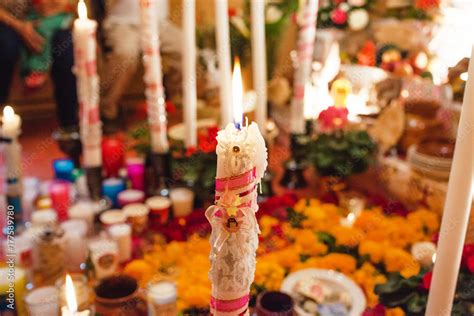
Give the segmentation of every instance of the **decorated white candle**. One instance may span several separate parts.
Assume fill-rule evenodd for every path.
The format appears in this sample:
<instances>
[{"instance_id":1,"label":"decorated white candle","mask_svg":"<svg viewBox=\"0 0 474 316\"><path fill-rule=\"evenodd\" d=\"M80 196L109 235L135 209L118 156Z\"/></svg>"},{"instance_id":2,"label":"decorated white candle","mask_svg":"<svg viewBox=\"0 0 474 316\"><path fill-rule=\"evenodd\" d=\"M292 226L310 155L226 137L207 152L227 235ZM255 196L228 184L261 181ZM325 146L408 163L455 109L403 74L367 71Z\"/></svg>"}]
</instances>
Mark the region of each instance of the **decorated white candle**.
<instances>
[{"instance_id":1,"label":"decorated white candle","mask_svg":"<svg viewBox=\"0 0 474 316\"><path fill-rule=\"evenodd\" d=\"M266 51L265 28L265 0L253 0L251 3L251 23L252 45L252 59L253 77L254 89L257 94L257 101L255 113L256 122L261 128L262 132L265 133L265 129L267 117L267 74Z\"/></svg>"},{"instance_id":2,"label":"decorated white candle","mask_svg":"<svg viewBox=\"0 0 474 316\"><path fill-rule=\"evenodd\" d=\"M474 44L468 69L469 77L466 84L455 148L442 220L437 248L436 258L427 306L426 315L451 315L451 311L454 297L465 238L471 209L473 184L473 165L474 137L473 133L474 117Z\"/></svg>"},{"instance_id":3,"label":"decorated white candle","mask_svg":"<svg viewBox=\"0 0 474 316\"><path fill-rule=\"evenodd\" d=\"M221 82L220 87L220 97L221 119L221 126L227 126L228 123L232 122L232 112L231 108L232 102L231 63L230 56L231 58L229 29L228 6L227 0L215 0L216 28L216 41L220 79Z\"/></svg>"},{"instance_id":4,"label":"decorated white candle","mask_svg":"<svg viewBox=\"0 0 474 316\"><path fill-rule=\"evenodd\" d=\"M66 297L67 306L62 306L61 311L61 315L64 316L89 316L90 314L90 310L78 311L78 307L74 286L72 280L69 274L67 274L65 283Z\"/></svg>"},{"instance_id":5,"label":"decorated white candle","mask_svg":"<svg viewBox=\"0 0 474 316\"><path fill-rule=\"evenodd\" d=\"M240 315L248 310L249 293L255 269L259 230L255 214L258 208L257 201L257 187L263 176L267 166L267 153L265 141L256 123L238 128L235 124L229 123L224 130L219 131L217 138L218 144L216 150L217 156L216 189L215 204L207 209L206 216L212 227L212 231L210 239L211 248L211 269L209 275L212 284L211 295L211 315ZM226 271L226 278L221 277L222 271ZM243 93L237 89L234 94Z\"/></svg>"},{"instance_id":6,"label":"decorated white candle","mask_svg":"<svg viewBox=\"0 0 474 316\"><path fill-rule=\"evenodd\" d=\"M99 111L99 78L97 74L97 47L96 36L97 23L87 17L87 8L83 0L78 1L78 14L79 18L75 20L73 32L74 54L74 72L76 76L79 107L81 141L83 146L83 164L87 167L96 167L102 165L101 148L101 143L102 135Z\"/></svg>"},{"instance_id":7,"label":"decorated white candle","mask_svg":"<svg viewBox=\"0 0 474 316\"><path fill-rule=\"evenodd\" d=\"M185 142L186 147L195 147L197 143L197 128L196 124L197 108L196 79L196 43L195 34L196 30L195 15L195 0L183 0L183 20L184 42L182 55L183 61L183 98L184 120L186 133Z\"/></svg>"},{"instance_id":8,"label":"decorated white candle","mask_svg":"<svg viewBox=\"0 0 474 316\"><path fill-rule=\"evenodd\" d=\"M118 248L118 258L119 262L125 262L131 259L132 253L132 248L131 229L130 225L126 224L116 224L109 227L108 232L111 238L116 241Z\"/></svg>"},{"instance_id":9,"label":"decorated white candle","mask_svg":"<svg viewBox=\"0 0 474 316\"><path fill-rule=\"evenodd\" d=\"M145 71L144 78L145 86L145 95L147 104L148 122L150 130L152 152L157 153L164 153L168 152L169 146L167 136L167 119L166 114L164 89L162 79L162 72L159 37L158 30L158 19L156 7L157 5L157 0L140 0L141 16L141 39L143 54L143 63Z\"/></svg>"},{"instance_id":10,"label":"decorated white candle","mask_svg":"<svg viewBox=\"0 0 474 316\"><path fill-rule=\"evenodd\" d=\"M305 132L304 107L304 102L305 86L310 77L314 49L318 4L319 0L307 0L307 4L303 7L303 11L299 18L299 22L300 30L298 35L297 50L297 64L295 68L294 83L294 92L291 107L291 120L290 122L291 132L297 134L301 134Z\"/></svg>"}]
</instances>

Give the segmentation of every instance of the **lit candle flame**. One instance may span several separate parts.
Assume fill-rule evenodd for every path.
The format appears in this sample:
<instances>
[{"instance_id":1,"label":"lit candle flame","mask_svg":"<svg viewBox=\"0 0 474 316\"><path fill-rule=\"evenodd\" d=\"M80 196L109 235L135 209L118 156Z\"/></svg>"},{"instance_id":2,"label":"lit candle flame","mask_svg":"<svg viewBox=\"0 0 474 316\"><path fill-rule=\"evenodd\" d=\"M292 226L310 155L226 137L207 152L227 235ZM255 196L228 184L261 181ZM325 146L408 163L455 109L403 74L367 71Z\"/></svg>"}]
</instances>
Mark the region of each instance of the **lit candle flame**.
<instances>
[{"instance_id":1,"label":"lit candle flame","mask_svg":"<svg viewBox=\"0 0 474 316\"><path fill-rule=\"evenodd\" d=\"M3 110L3 119L4 121L11 120L14 118L15 113L12 107L10 106L5 106Z\"/></svg>"},{"instance_id":2,"label":"lit candle flame","mask_svg":"<svg viewBox=\"0 0 474 316\"><path fill-rule=\"evenodd\" d=\"M73 283L71 278L69 274L67 274L66 277L65 287L66 293L66 300L68 309L70 313L74 315L77 311L78 306L77 305L76 295L75 292Z\"/></svg>"},{"instance_id":3,"label":"lit candle flame","mask_svg":"<svg viewBox=\"0 0 474 316\"><path fill-rule=\"evenodd\" d=\"M234 122L238 127L242 126L243 116L243 88L241 71L240 62L238 58L235 59L232 81L232 87L233 109L233 116Z\"/></svg>"},{"instance_id":4,"label":"lit candle flame","mask_svg":"<svg viewBox=\"0 0 474 316\"><path fill-rule=\"evenodd\" d=\"M78 13L78 15L80 19L86 19L88 18L87 13L87 8L85 3L84 0L80 0L78 3L78 9L77 7Z\"/></svg>"}]
</instances>

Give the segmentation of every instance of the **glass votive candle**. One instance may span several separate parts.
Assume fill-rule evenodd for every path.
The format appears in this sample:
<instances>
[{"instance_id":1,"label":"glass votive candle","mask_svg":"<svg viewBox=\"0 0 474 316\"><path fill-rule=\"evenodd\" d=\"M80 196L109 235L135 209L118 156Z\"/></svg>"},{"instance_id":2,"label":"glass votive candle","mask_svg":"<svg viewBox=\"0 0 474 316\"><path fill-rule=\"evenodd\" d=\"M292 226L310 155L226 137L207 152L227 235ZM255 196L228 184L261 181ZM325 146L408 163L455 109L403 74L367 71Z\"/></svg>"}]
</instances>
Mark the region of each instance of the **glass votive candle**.
<instances>
[{"instance_id":1,"label":"glass votive candle","mask_svg":"<svg viewBox=\"0 0 474 316\"><path fill-rule=\"evenodd\" d=\"M113 209L103 212L100 216L100 221L104 228L105 229L106 229L112 225L125 223L127 219L127 217L123 211L119 209Z\"/></svg>"},{"instance_id":2,"label":"glass votive candle","mask_svg":"<svg viewBox=\"0 0 474 316\"><path fill-rule=\"evenodd\" d=\"M150 282L147 287L147 295L148 307L149 315L172 316L178 315L176 302L177 298L177 291L176 286L173 282L167 281Z\"/></svg>"},{"instance_id":3,"label":"glass votive candle","mask_svg":"<svg viewBox=\"0 0 474 316\"><path fill-rule=\"evenodd\" d=\"M35 289L29 293L25 297L25 302L27 311L29 316L55 316L59 315L59 298L57 289L53 286L47 286Z\"/></svg>"},{"instance_id":4,"label":"glass votive candle","mask_svg":"<svg viewBox=\"0 0 474 316\"><path fill-rule=\"evenodd\" d=\"M136 203L143 203L145 199L145 193L142 191L132 189L128 189L123 191L118 194L118 203L120 207L123 207L129 204Z\"/></svg>"},{"instance_id":5,"label":"glass votive candle","mask_svg":"<svg viewBox=\"0 0 474 316\"><path fill-rule=\"evenodd\" d=\"M118 207L118 194L123 191L125 190L125 183L123 179L117 178L108 178L103 181L102 186L102 192L104 196L108 197L111 201L114 207Z\"/></svg>"},{"instance_id":6,"label":"glass votive candle","mask_svg":"<svg viewBox=\"0 0 474 316\"><path fill-rule=\"evenodd\" d=\"M95 238L97 239L90 240L88 245L90 260L93 266L94 275L98 279L102 279L108 277L112 275L117 271L118 263L118 248L116 242L107 238Z\"/></svg>"},{"instance_id":7,"label":"glass votive candle","mask_svg":"<svg viewBox=\"0 0 474 316\"><path fill-rule=\"evenodd\" d=\"M148 217L149 211L148 207L144 204L140 203L135 203L124 206L123 210L127 218L127 221L131 224L133 233L135 234L139 234L143 233L146 229L148 224Z\"/></svg>"},{"instance_id":8,"label":"glass votive candle","mask_svg":"<svg viewBox=\"0 0 474 316\"><path fill-rule=\"evenodd\" d=\"M73 205L69 208L68 213L69 219L73 219L82 220L87 223L87 230L88 234L92 233L94 226L94 218L95 216L94 211L94 207L92 203L88 201L79 201Z\"/></svg>"},{"instance_id":9,"label":"glass votive candle","mask_svg":"<svg viewBox=\"0 0 474 316\"><path fill-rule=\"evenodd\" d=\"M131 185L132 189L143 191L145 187L144 183L145 177L145 167L144 160L140 158L132 158L127 160L126 165L128 179L130 180Z\"/></svg>"},{"instance_id":10,"label":"glass votive candle","mask_svg":"<svg viewBox=\"0 0 474 316\"><path fill-rule=\"evenodd\" d=\"M130 260L132 255L132 231L130 225L126 224L117 224L111 225L108 229L109 236L117 243L118 249L118 259L120 263L126 262Z\"/></svg>"},{"instance_id":11,"label":"glass votive candle","mask_svg":"<svg viewBox=\"0 0 474 316\"><path fill-rule=\"evenodd\" d=\"M31 223L33 227L39 227L56 226L58 222L58 216L55 210L51 209L45 209L41 210L38 210L32 213L31 218Z\"/></svg>"},{"instance_id":12,"label":"glass votive candle","mask_svg":"<svg viewBox=\"0 0 474 316\"><path fill-rule=\"evenodd\" d=\"M173 209L173 213L175 217L183 217L189 215L193 211L194 199L194 192L187 188L175 188L170 191L170 196L172 203Z\"/></svg>"},{"instance_id":13,"label":"glass votive candle","mask_svg":"<svg viewBox=\"0 0 474 316\"><path fill-rule=\"evenodd\" d=\"M124 162L125 150L125 146L123 138L124 137L111 136L107 137L104 137L102 141L102 149L103 165L105 173L107 177L117 177L119 169L123 166Z\"/></svg>"},{"instance_id":14,"label":"glass votive candle","mask_svg":"<svg viewBox=\"0 0 474 316\"><path fill-rule=\"evenodd\" d=\"M78 311L88 310L91 304L90 297L90 292L87 278L82 274L70 274L74 289L74 291L78 307ZM59 306L67 306L66 294L65 277L61 277L56 281L55 285L57 289L59 296Z\"/></svg>"},{"instance_id":15,"label":"glass votive candle","mask_svg":"<svg viewBox=\"0 0 474 316\"><path fill-rule=\"evenodd\" d=\"M53 166L55 177L55 179L57 179L69 181L73 182L73 178L74 164L72 160L66 158L62 158L60 159L55 159L53 162Z\"/></svg>"},{"instance_id":16,"label":"glass votive candle","mask_svg":"<svg viewBox=\"0 0 474 316\"><path fill-rule=\"evenodd\" d=\"M33 256L34 269L41 277L43 284L53 284L65 272L66 254L66 240L64 232L61 228L49 229L51 228L46 228L39 233L34 239Z\"/></svg>"},{"instance_id":17,"label":"glass votive candle","mask_svg":"<svg viewBox=\"0 0 474 316\"><path fill-rule=\"evenodd\" d=\"M71 184L69 182L62 180L54 180L50 185L49 189L49 193L52 203L53 209L55 209L58 215L58 220L63 221L67 219L68 215L68 209L70 205Z\"/></svg>"},{"instance_id":18,"label":"glass votive candle","mask_svg":"<svg viewBox=\"0 0 474 316\"><path fill-rule=\"evenodd\" d=\"M66 244L65 250L66 260L66 265L70 271L80 271L82 264L86 263L87 255L87 248L86 237L88 228L86 222L80 219L71 219L73 220L68 220L62 223L60 226L65 232Z\"/></svg>"},{"instance_id":19,"label":"glass votive candle","mask_svg":"<svg viewBox=\"0 0 474 316\"><path fill-rule=\"evenodd\" d=\"M149 215L150 221L153 225L158 224L164 224L168 223L171 204L171 200L169 198L160 196L155 196L147 199L145 203L150 210L150 214Z\"/></svg>"}]
</instances>

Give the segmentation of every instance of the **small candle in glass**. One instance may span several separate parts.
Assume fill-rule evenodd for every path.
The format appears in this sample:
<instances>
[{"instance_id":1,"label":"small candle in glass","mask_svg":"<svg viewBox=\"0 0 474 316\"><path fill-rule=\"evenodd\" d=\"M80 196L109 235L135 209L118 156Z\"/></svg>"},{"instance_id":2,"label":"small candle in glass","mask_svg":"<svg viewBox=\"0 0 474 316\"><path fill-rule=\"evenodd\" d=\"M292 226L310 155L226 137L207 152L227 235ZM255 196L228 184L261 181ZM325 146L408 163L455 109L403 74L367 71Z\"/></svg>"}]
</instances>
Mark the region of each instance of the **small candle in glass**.
<instances>
[{"instance_id":1,"label":"small candle in glass","mask_svg":"<svg viewBox=\"0 0 474 316\"><path fill-rule=\"evenodd\" d=\"M73 219L82 220L87 223L87 229L89 235L93 230L95 213L94 215L94 206L91 202L87 201L79 201L73 205L69 208L68 213L69 219Z\"/></svg>"},{"instance_id":2,"label":"small candle in glass","mask_svg":"<svg viewBox=\"0 0 474 316\"><path fill-rule=\"evenodd\" d=\"M62 180L54 180L50 185L49 189L49 193L52 203L53 209L57 211L59 221L65 221L68 217L68 209L70 205L70 199L71 185L69 182Z\"/></svg>"},{"instance_id":3,"label":"small candle in glass","mask_svg":"<svg viewBox=\"0 0 474 316\"><path fill-rule=\"evenodd\" d=\"M170 196L172 203L173 209L173 213L175 217L183 217L189 215L193 211L194 199L194 192L187 188L176 188L171 190Z\"/></svg>"},{"instance_id":4,"label":"small candle in glass","mask_svg":"<svg viewBox=\"0 0 474 316\"><path fill-rule=\"evenodd\" d=\"M131 189L130 189L122 191L118 195L118 203L120 207L123 207L129 204L136 203L143 203L145 199L145 194L143 191Z\"/></svg>"},{"instance_id":5,"label":"small candle in glass","mask_svg":"<svg viewBox=\"0 0 474 316\"><path fill-rule=\"evenodd\" d=\"M146 229L148 224L148 217L149 211L148 207L144 204L140 203L131 203L133 204L126 205L123 209L128 221L132 225L132 230L135 235L143 233Z\"/></svg>"},{"instance_id":6,"label":"small candle in glass","mask_svg":"<svg viewBox=\"0 0 474 316\"><path fill-rule=\"evenodd\" d=\"M117 178L108 178L103 181L102 187L102 191L103 195L109 198L112 202L114 207L118 207L118 194L126 189L124 180L123 179Z\"/></svg>"},{"instance_id":7,"label":"small candle in glass","mask_svg":"<svg viewBox=\"0 0 474 316\"><path fill-rule=\"evenodd\" d=\"M172 316L177 315L177 306L176 308L177 292L176 286L173 282L167 281L161 281L157 282L152 282L148 284L147 291L147 296L149 315Z\"/></svg>"},{"instance_id":8,"label":"small candle in glass","mask_svg":"<svg viewBox=\"0 0 474 316\"><path fill-rule=\"evenodd\" d=\"M73 271L81 271L81 266L85 263L87 256L87 250L86 237L88 229L87 224L85 221L78 219L74 219L72 220L68 220L62 223L60 226L65 232L66 244L66 263L68 270Z\"/></svg>"},{"instance_id":9,"label":"small candle in glass","mask_svg":"<svg viewBox=\"0 0 474 316\"><path fill-rule=\"evenodd\" d=\"M125 223L127 219L127 217L123 211L119 209L113 209L103 212L100 216L100 221L104 228L105 229L106 229L112 225Z\"/></svg>"},{"instance_id":10,"label":"small candle in glass","mask_svg":"<svg viewBox=\"0 0 474 316\"><path fill-rule=\"evenodd\" d=\"M77 311L83 311L89 309L91 304L90 299L90 292L87 278L82 274L71 274L71 279L77 303ZM66 278L62 277L57 280L55 284L59 294L59 306L67 306L66 292L66 288L65 279Z\"/></svg>"},{"instance_id":11,"label":"small candle in glass","mask_svg":"<svg viewBox=\"0 0 474 316\"><path fill-rule=\"evenodd\" d=\"M108 227L108 233L112 240L116 241L118 248L118 259L120 263L126 262L130 260L132 256L132 231L130 225L126 224L116 224Z\"/></svg>"},{"instance_id":12,"label":"small candle in glass","mask_svg":"<svg viewBox=\"0 0 474 316\"><path fill-rule=\"evenodd\" d=\"M53 162L53 166L55 177L56 179L69 181L72 182L73 180L74 162L70 159L62 158L60 159L55 159Z\"/></svg>"},{"instance_id":13,"label":"small candle in glass","mask_svg":"<svg viewBox=\"0 0 474 316\"><path fill-rule=\"evenodd\" d=\"M170 208L171 206L171 201L169 198L160 196L155 196L147 199L145 203L150 210L150 222L154 225L159 224L157 225L162 225L167 223L169 219Z\"/></svg>"},{"instance_id":14,"label":"small candle in glass","mask_svg":"<svg viewBox=\"0 0 474 316\"><path fill-rule=\"evenodd\" d=\"M144 191L145 185L144 186L145 174L145 167L144 160L140 158L131 158L127 160L126 165L128 179L129 179L131 184L131 188L137 190Z\"/></svg>"},{"instance_id":15,"label":"small candle in glass","mask_svg":"<svg viewBox=\"0 0 474 316\"><path fill-rule=\"evenodd\" d=\"M106 238L98 238L89 241L88 249L89 248L90 259L94 268L94 274L97 279L102 279L112 275L117 271L118 263L118 248L116 242Z\"/></svg>"},{"instance_id":16,"label":"small candle in glass","mask_svg":"<svg viewBox=\"0 0 474 316\"><path fill-rule=\"evenodd\" d=\"M53 286L48 286L44 287L41 287L33 290L25 296L25 302L27 311L29 316L55 316L59 315L59 298L57 289Z\"/></svg>"}]
</instances>

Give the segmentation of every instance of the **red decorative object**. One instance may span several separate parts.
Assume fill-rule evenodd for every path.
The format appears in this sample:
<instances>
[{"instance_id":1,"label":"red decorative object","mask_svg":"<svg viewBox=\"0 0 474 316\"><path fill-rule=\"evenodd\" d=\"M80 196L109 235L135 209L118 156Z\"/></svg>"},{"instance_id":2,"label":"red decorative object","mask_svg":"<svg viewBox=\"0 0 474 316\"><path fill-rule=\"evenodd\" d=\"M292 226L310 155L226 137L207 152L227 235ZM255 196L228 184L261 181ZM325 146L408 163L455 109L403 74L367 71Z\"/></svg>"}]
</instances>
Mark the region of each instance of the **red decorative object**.
<instances>
[{"instance_id":1,"label":"red decorative object","mask_svg":"<svg viewBox=\"0 0 474 316\"><path fill-rule=\"evenodd\" d=\"M122 168L124 164L125 150L125 145L122 137L118 136L112 136L103 138L102 145L102 149L103 165L106 177L114 177L118 176L118 173L121 167Z\"/></svg>"},{"instance_id":2,"label":"red decorative object","mask_svg":"<svg viewBox=\"0 0 474 316\"><path fill-rule=\"evenodd\" d=\"M377 50L376 46L374 42L369 40L370 41L366 41L364 45L357 55L358 60L358 64L366 66L375 66L376 64L376 56Z\"/></svg>"},{"instance_id":3,"label":"red decorative object","mask_svg":"<svg viewBox=\"0 0 474 316\"><path fill-rule=\"evenodd\" d=\"M52 203L53 209L57 212L58 220L61 221L67 220L68 216L68 211L70 204L70 189L71 185L70 182L63 180L56 180L51 183L49 189L49 193Z\"/></svg>"},{"instance_id":4,"label":"red decorative object","mask_svg":"<svg viewBox=\"0 0 474 316\"><path fill-rule=\"evenodd\" d=\"M331 19L335 25L342 25L346 23L347 21L348 16L346 12L338 7L331 12Z\"/></svg>"},{"instance_id":5,"label":"red decorative object","mask_svg":"<svg viewBox=\"0 0 474 316\"><path fill-rule=\"evenodd\" d=\"M430 288L431 283L432 279L433 272L432 271L428 271L423 277L422 280L423 288L427 290L431 289Z\"/></svg>"},{"instance_id":6,"label":"red decorative object","mask_svg":"<svg viewBox=\"0 0 474 316\"><path fill-rule=\"evenodd\" d=\"M348 121L348 115L349 113L347 108L343 107L338 107L332 106L327 109L322 111L318 118L319 128L321 132L331 132L343 129L347 125Z\"/></svg>"},{"instance_id":7,"label":"red decorative object","mask_svg":"<svg viewBox=\"0 0 474 316\"><path fill-rule=\"evenodd\" d=\"M441 0L417 0L415 4L415 7L422 10L428 10L438 8L440 5Z\"/></svg>"}]
</instances>

